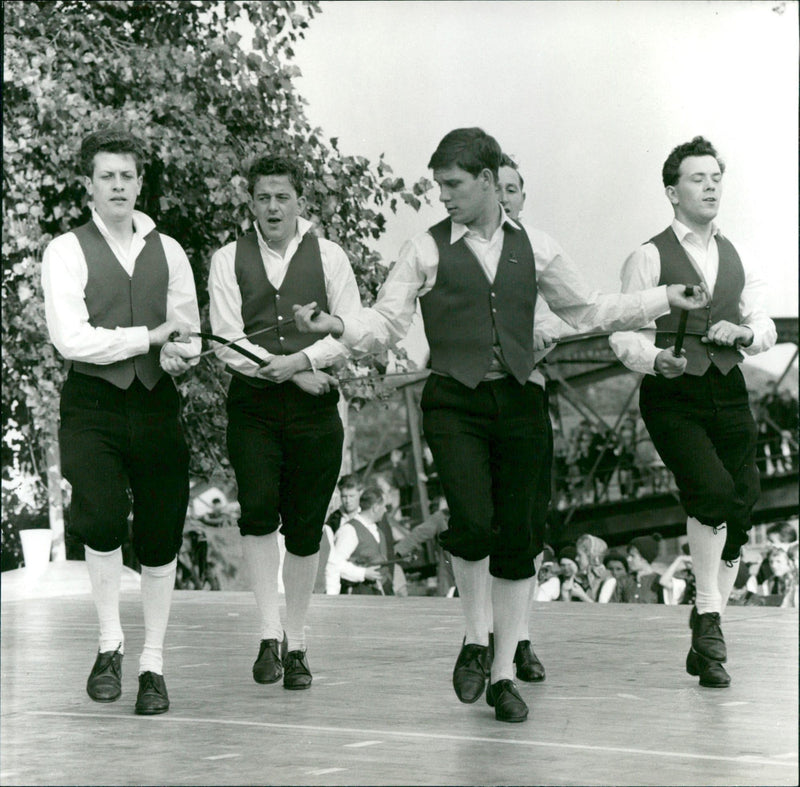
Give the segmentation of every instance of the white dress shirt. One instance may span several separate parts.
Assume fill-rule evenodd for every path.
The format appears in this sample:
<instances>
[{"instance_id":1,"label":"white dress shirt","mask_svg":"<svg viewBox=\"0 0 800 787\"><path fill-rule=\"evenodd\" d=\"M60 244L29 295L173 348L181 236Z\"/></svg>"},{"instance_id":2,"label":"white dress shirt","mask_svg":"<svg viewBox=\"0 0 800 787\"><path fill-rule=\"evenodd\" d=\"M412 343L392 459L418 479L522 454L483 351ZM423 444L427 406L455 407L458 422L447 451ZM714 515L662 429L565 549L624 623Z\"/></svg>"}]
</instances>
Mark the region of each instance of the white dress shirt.
<instances>
[{"instance_id":1,"label":"white dress shirt","mask_svg":"<svg viewBox=\"0 0 800 787\"><path fill-rule=\"evenodd\" d=\"M777 337L775 326L766 310L768 291L766 282L752 265L742 259L745 281L739 304L743 324L753 331L753 344L738 349L748 355L755 355L768 349L774 345ZM629 331L614 333L609 340L613 351L627 368L639 373L654 375L655 358L663 350L655 345L655 323L638 332ZM671 226L691 262L713 297L719 266L719 253L716 237L719 231L715 224L707 247L698 235L675 218ZM637 248L626 260L621 274L622 291L628 293L651 287L658 283L661 273L660 255L655 245L649 242Z\"/></svg>"},{"instance_id":2,"label":"white dress shirt","mask_svg":"<svg viewBox=\"0 0 800 787\"><path fill-rule=\"evenodd\" d=\"M241 294L235 272L236 241L221 248L212 256L208 284L210 299L210 319L213 333L227 340L238 340L245 336ZM319 238L319 246L330 313L350 314L361 307L358 287L347 255L338 245L324 238ZM256 234L263 264L269 282L277 289L281 286L290 263L304 235L313 229L311 222L299 216L295 235L282 256L268 246L256 223ZM326 335L303 350L313 369L325 368L346 357L348 351L340 342ZM216 345L215 354L230 367L245 375L255 376L259 366L232 349ZM237 341L238 345L265 360L273 356L266 349L248 340Z\"/></svg>"},{"instance_id":3,"label":"white dress shirt","mask_svg":"<svg viewBox=\"0 0 800 787\"><path fill-rule=\"evenodd\" d=\"M629 295L601 294L587 286L580 271L555 240L542 231L524 225L535 257L538 295L545 300L550 310L577 331L604 330L639 327L670 311L665 286ZM428 231L418 235L404 245L372 308L364 309L349 319L340 313L345 329L341 339L358 354L396 342L404 336L414 315L416 300L431 291L436 281L439 258L436 242ZM484 239L464 225L452 222L450 244L462 238L478 260L489 282L494 282L503 243L505 221L515 227L520 226L501 209L501 223L490 239ZM535 369L529 380L543 386L543 378ZM551 330L557 330L557 321L547 318ZM534 334L539 322L534 318Z\"/></svg>"},{"instance_id":4,"label":"white dress shirt","mask_svg":"<svg viewBox=\"0 0 800 787\"><path fill-rule=\"evenodd\" d=\"M354 565L349 559L358 546L359 542L358 535L353 525L348 522L342 522L335 535L335 545L336 557L341 577L348 581L356 583L364 582L366 567ZM367 520L356 514L351 518L358 520L375 538L380 545L382 541L381 533L376 524Z\"/></svg>"},{"instance_id":5,"label":"white dress shirt","mask_svg":"<svg viewBox=\"0 0 800 787\"><path fill-rule=\"evenodd\" d=\"M85 289L88 279L88 268L79 240L72 231L52 239L43 255L42 276L47 324L51 340L60 354L68 360L105 365L148 353L150 346L148 328L144 326L120 327L112 329L92 326L85 301ZM194 279L188 259L183 249L173 238L159 233L169 269L166 320L178 320L196 332L201 330ZM133 211L134 234L129 248L124 250L112 236L92 206L92 219L128 276L133 275L137 258L145 246L145 236L155 228L153 220L142 212ZM182 353L200 353L200 339L194 338L190 343L181 345Z\"/></svg>"}]
</instances>

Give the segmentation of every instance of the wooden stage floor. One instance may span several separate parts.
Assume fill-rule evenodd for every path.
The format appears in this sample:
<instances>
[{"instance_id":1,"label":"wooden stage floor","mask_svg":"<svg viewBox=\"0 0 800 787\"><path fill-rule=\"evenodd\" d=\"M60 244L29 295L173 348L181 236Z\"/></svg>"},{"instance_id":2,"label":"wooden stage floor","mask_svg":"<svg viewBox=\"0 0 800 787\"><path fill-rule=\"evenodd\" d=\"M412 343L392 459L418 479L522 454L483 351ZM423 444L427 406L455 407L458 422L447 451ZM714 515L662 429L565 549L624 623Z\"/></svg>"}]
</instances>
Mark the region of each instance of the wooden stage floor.
<instances>
[{"instance_id":1,"label":"wooden stage floor","mask_svg":"<svg viewBox=\"0 0 800 787\"><path fill-rule=\"evenodd\" d=\"M0 785L789 785L798 783L798 623L797 610L731 607L725 623L733 685L727 690L702 689L682 668L689 637L686 607L549 603L538 605L533 614L534 647L548 669L544 684L520 684L532 714L525 724L499 724L482 697L474 706L458 703L449 680L462 635L459 600L435 598L314 597L309 622L309 659L315 682L308 692L254 684L250 670L259 646L255 606L250 593L182 591L175 594L166 652L166 677L172 705L170 713L152 718L133 715L138 657L143 639L141 609L136 592L126 591L121 602L127 639L121 700L107 705L93 703L84 692L96 645L95 612L89 595L2 600L2 695Z\"/></svg>"}]
</instances>

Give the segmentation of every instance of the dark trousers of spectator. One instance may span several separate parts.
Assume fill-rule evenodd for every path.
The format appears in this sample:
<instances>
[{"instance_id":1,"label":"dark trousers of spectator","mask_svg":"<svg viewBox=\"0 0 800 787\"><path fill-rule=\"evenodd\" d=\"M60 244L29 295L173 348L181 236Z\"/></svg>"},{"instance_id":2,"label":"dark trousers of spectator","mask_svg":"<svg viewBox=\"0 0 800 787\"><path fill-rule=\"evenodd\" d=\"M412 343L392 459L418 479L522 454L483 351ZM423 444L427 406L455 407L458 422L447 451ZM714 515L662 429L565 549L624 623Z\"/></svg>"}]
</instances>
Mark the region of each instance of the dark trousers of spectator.
<instances>
[{"instance_id":1,"label":"dark trousers of spectator","mask_svg":"<svg viewBox=\"0 0 800 787\"><path fill-rule=\"evenodd\" d=\"M228 420L227 441L229 457L236 476L241 514L239 525L242 535L266 535L275 531L280 525L287 551L301 557L315 554L319 549L325 515L338 478L342 457L343 429L337 408L338 390L318 397L305 392L291 382L259 388L250 385L235 377L231 381L227 403Z\"/></svg>"},{"instance_id":2,"label":"dark trousers of spectator","mask_svg":"<svg viewBox=\"0 0 800 787\"><path fill-rule=\"evenodd\" d=\"M675 477L682 503L688 514L707 526L718 527L724 523L727 528L726 544L721 558L734 561L747 540L751 512L760 494L760 479L756 462L757 428L748 404L748 396L741 369L737 366L724 376L713 366L702 376L683 375L672 380L648 375L643 381L640 392L640 409L653 443L662 459Z\"/></svg>"},{"instance_id":3,"label":"dark trousers of spectator","mask_svg":"<svg viewBox=\"0 0 800 787\"><path fill-rule=\"evenodd\" d=\"M421 402L424 433L433 455L450 511L449 527L439 538L443 547L453 555L473 562L490 557L490 574L513 581L534 576L534 557L542 550L547 506L550 495L550 477L552 457L550 424L543 389L531 383L522 386L510 377L481 383L473 390L449 377L432 374L426 383Z\"/></svg>"},{"instance_id":4,"label":"dark trousers of spectator","mask_svg":"<svg viewBox=\"0 0 800 787\"><path fill-rule=\"evenodd\" d=\"M133 511L132 540L135 553L140 563L147 566L162 566L173 560L180 549L189 496L189 455L179 418L180 400L171 378L165 375L150 391L136 379L125 391L101 378L82 374L71 370L62 390L60 406L61 423L59 437L63 475L72 486L69 534L97 552L110 552L121 546L128 536L128 515Z\"/></svg>"}]
</instances>

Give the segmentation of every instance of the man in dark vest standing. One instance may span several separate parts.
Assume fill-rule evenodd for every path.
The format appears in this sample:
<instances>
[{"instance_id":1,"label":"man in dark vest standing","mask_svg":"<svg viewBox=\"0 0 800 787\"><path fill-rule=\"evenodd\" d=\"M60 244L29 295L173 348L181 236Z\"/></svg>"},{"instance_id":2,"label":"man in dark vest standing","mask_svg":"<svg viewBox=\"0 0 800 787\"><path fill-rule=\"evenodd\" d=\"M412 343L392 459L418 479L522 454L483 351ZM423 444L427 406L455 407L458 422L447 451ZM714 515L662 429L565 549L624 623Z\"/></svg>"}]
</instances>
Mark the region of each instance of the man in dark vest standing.
<instances>
[{"instance_id":1,"label":"man in dark vest standing","mask_svg":"<svg viewBox=\"0 0 800 787\"><path fill-rule=\"evenodd\" d=\"M269 684L282 679L285 689L306 690L313 681L306 655L304 625L316 578L323 522L340 471L343 429L337 408L338 396L334 379L323 370L347 355L344 346L329 336L318 340L299 333L293 321L292 304L309 300L348 312L360 307L358 288L345 251L329 240L316 238L311 222L299 216L305 206L302 165L288 159L266 157L257 159L248 170L248 185L255 228L213 254L209 276L210 316L213 331L262 359L261 365L223 345L216 350L232 376L227 403L228 422L227 447L238 485L243 555L261 617L261 643L252 671L255 682ZM283 565L286 611L286 627L280 621L278 585L279 555L278 528L285 538L286 553Z\"/></svg>"},{"instance_id":2,"label":"man in dark vest standing","mask_svg":"<svg viewBox=\"0 0 800 787\"><path fill-rule=\"evenodd\" d=\"M614 334L609 342L626 367L646 375L640 389L640 410L653 442L664 463L674 474L688 518L687 533L696 581L696 602L690 617L692 640L685 666L690 675L699 676L700 686L723 688L731 683L723 664L727 655L720 620L736 579L741 548L747 541L751 512L760 492L756 455L757 428L750 411L746 386L740 366L742 352L752 355L768 349L776 342L775 326L765 311L766 284L753 268L743 263L732 243L719 230L714 221L719 209L724 166L710 142L697 136L692 141L675 147L663 165L662 180L675 215L671 226L634 251L624 265L622 276L623 291L632 292L656 285L684 282L703 285L712 296L705 309L689 312L682 352L675 354L674 347L681 320L678 307L657 319L652 327L642 332Z\"/></svg>"},{"instance_id":3,"label":"man in dark vest standing","mask_svg":"<svg viewBox=\"0 0 800 787\"><path fill-rule=\"evenodd\" d=\"M185 253L175 240L156 231L153 220L133 208L142 186L143 144L124 130L106 129L87 136L81 144L80 159L82 178L91 199L91 220L52 241L44 252L42 275L47 323L52 342L68 362L69 371L61 393L60 445L63 474L72 486L69 531L82 542L100 628L99 651L87 683L87 692L95 702L112 702L120 696L124 641L119 612L119 596L123 565L121 544L127 538L132 499L134 549L141 566L141 591L146 639L139 663L139 688L135 712L147 715L167 712L169 701L163 674L163 647L189 495L188 452L179 420L179 394L164 371L179 375L196 362L185 359L200 352L197 338L181 346L167 340L173 332L199 331L199 317L193 274Z\"/></svg>"},{"instance_id":4,"label":"man in dark vest standing","mask_svg":"<svg viewBox=\"0 0 800 787\"><path fill-rule=\"evenodd\" d=\"M407 332L419 298L430 349L430 374L422 398L423 426L451 512L449 526L439 541L453 555L453 567L467 630L453 673L453 687L461 702L474 703L485 691L498 721L524 722L529 712L514 683L514 657L534 571L534 558L543 548L544 520L541 500L546 499L548 428L543 388L534 381L534 352L544 345L534 330L535 299L542 294L553 311L576 329L637 327L669 311L670 302L689 309L706 304L703 291L688 299L680 286L621 296L601 295L587 287L576 267L552 238L510 219L498 201L496 188L502 153L497 141L477 127L453 130L443 138L429 163L449 217L405 244L373 307L349 319L322 313L315 318L313 302L295 309L300 329L332 333L359 353L397 341ZM494 622L494 655L490 659L486 597L490 591Z\"/></svg>"},{"instance_id":5,"label":"man in dark vest standing","mask_svg":"<svg viewBox=\"0 0 800 787\"><path fill-rule=\"evenodd\" d=\"M389 563L389 546L386 536L379 528L378 523L386 512L386 505L383 493L378 487L370 486L361 493L360 510L347 520L343 521L336 533L335 550L342 578L347 582L346 593L360 595L393 595L392 574L392 567Z\"/></svg>"}]
</instances>

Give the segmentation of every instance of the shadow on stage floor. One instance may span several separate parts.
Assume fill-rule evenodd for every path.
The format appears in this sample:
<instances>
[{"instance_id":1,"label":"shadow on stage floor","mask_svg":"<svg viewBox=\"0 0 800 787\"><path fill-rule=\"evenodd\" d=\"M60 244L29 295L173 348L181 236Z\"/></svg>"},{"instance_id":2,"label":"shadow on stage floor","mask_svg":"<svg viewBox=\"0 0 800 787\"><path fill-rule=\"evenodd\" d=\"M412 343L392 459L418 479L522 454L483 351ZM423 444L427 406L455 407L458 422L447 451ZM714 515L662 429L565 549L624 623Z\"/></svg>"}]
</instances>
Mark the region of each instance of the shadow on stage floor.
<instances>
[{"instance_id":1,"label":"shadow on stage floor","mask_svg":"<svg viewBox=\"0 0 800 787\"><path fill-rule=\"evenodd\" d=\"M121 605L126 638L122 699L105 706L91 702L84 690L96 646L95 611L88 593L49 598L2 598L2 698L0 784L107 785L419 785L781 785L798 783L798 622L796 610L749 607L729 608L725 623L732 687L726 690L701 689L682 669L689 636L686 607L549 603L536 605L531 622L535 648L548 670L545 683L519 685L532 713L526 724L499 724L483 698L472 706L458 703L449 680L462 635L459 600L436 598L314 597L309 618L308 651L314 682L310 691L294 692L253 683L250 669L258 648L257 613L250 593L176 591L166 647L165 674L172 704L169 714L142 718L133 714L143 627L137 592L124 591Z\"/></svg>"}]
</instances>

